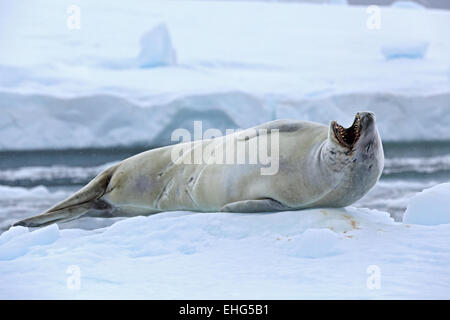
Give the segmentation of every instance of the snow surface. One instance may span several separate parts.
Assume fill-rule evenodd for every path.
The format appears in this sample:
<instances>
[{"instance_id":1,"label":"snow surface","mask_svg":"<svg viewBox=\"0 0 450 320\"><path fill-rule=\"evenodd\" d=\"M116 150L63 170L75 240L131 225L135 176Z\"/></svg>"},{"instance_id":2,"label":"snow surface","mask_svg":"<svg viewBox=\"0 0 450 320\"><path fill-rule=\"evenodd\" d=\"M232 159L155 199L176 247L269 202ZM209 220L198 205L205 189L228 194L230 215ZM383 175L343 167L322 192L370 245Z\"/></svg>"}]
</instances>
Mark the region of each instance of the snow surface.
<instances>
[{"instance_id":1,"label":"snow surface","mask_svg":"<svg viewBox=\"0 0 450 320\"><path fill-rule=\"evenodd\" d=\"M41 0L37 1L0 1L0 46L8 50L0 50L0 149L32 149L141 144L158 145L167 143L172 129L192 126L192 119L203 120L209 126L220 128L245 128L278 118L289 118L311 120L327 123L331 120L350 122L354 112L369 109L376 112L383 140L437 140L450 139L449 117L450 101L450 84L448 76L450 61L450 12L441 10L403 10L398 8L382 7L381 29L368 30L366 7L257 2L151 1L132 0L112 5L107 0L81 3L81 30L71 30L66 27L66 3L57 1ZM423 59L385 59L379 48L389 49L389 56L419 54ZM426 53L419 47L403 46L406 42L412 44L428 43ZM141 65L153 68L137 68L137 57L141 57ZM161 49L158 54L153 50L160 39ZM177 48L175 66L172 53ZM149 47L156 56L149 55Z\"/></svg>"},{"instance_id":2,"label":"snow surface","mask_svg":"<svg viewBox=\"0 0 450 320\"><path fill-rule=\"evenodd\" d=\"M387 213L366 209L349 208L345 209L320 209L289 212L258 214L169 212L146 217L136 217L120 221L107 228L91 231L59 230L56 224L30 232L24 227L15 227L0 235L0 299L28 298L51 298L62 299L97 298L224 299L252 299L345 298L389 299L406 298L445 299L449 297L450 275L448 268L450 261L450 224L430 227L395 223ZM66 286L72 275L67 272L78 269L80 273L80 289ZM380 272L380 289L368 286L374 265Z\"/></svg>"},{"instance_id":3,"label":"snow surface","mask_svg":"<svg viewBox=\"0 0 450 320\"><path fill-rule=\"evenodd\" d=\"M409 223L425 225L429 225L450 224L450 183L444 183L422 191L422 192L414 196L410 201L404 216L404 222Z\"/></svg>"}]
</instances>

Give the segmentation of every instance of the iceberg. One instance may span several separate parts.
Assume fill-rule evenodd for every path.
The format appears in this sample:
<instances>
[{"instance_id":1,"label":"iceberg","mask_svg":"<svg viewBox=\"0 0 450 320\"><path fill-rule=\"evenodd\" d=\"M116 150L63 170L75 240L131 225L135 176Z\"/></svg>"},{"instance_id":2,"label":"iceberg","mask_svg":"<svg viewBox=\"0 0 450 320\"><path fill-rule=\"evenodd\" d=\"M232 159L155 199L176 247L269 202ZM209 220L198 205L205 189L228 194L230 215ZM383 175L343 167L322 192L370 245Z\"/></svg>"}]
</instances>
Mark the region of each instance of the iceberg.
<instances>
[{"instance_id":1,"label":"iceberg","mask_svg":"<svg viewBox=\"0 0 450 320\"><path fill-rule=\"evenodd\" d=\"M164 23L160 23L141 37L140 44L140 52L137 60L140 67L143 68L148 68L162 66L168 66L176 64L176 52L172 45L172 42L168 28Z\"/></svg>"},{"instance_id":2,"label":"iceberg","mask_svg":"<svg viewBox=\"0 0 450 320\"><path fill-rule=\"evenodd\" d=\"M381 51L386 60L399 59L421 59L425 58L429 45L429 41L411 41L407 42L403 41L399 41L392 44L386 44L382 46Z\"/></svg>"},{"instance_id":3,"label":"iceberg","mask_svg":"<svg viewBox=\"0 0 450 320\"><path fill-rule=\"evenodd\" d=\"M409 202L405 212L403 221L407 223L425 225L429 225L450 224L450 183L444 183L424 190L413 197Z\"/></svg>"}]
</instances>

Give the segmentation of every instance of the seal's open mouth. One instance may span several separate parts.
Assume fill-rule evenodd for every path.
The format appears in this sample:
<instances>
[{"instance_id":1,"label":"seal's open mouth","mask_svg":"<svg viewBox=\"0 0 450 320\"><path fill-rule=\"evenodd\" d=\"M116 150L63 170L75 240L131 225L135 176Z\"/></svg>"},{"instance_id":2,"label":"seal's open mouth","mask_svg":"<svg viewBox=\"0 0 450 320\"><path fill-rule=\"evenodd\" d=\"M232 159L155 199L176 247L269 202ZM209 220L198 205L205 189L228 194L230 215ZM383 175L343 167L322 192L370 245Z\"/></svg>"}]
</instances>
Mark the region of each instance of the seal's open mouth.
<instances>
[{"instance_id":1,"label":"seal's open mouth","mask_svg":"<svg viewBox=\"0 0 450 320\"><path fill-rule=\"evenodd\" d=\"M359 113L355 115L355 119L351 127L350 127L346 129L340 125L335 121L332 123L335 135L335 136L339 142L343 147L352 148L358 140L360 136L360 117Z\"/></svg>"}]
</instances>

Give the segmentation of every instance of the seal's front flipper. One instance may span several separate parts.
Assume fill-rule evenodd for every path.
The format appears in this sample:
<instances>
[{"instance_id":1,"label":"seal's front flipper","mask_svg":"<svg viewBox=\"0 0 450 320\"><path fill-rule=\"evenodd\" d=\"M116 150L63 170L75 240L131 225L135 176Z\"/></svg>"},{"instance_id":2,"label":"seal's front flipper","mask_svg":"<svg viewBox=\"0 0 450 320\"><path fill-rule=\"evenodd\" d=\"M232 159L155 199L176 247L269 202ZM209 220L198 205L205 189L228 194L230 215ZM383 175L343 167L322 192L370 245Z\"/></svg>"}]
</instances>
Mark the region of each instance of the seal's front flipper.
<instances>
[{"instance_id":1,"label":"seal's front flipper","mask_svg":"<svg viewBox=\"0 0 450 320\"><path fill-rule=\"evenodd\" d=\"M227 212L241 212L245 213L258 212L266 212L283 211L291 209L286 206L275 200L268 198L265 199L255 200L247 200L230 203L222 207L220 211Z\"/></svg>"},{"instance_id":2,"label":"seal's front flipper","mask_svg":"<svg viewBox=\"0 0 450 320\"><path fill-rule=\"evenodd\" d=\"M91 209L108 210L108 204L104 201L100 199L106 193L111 190L109 183L113 174L118 166L118 164L102 172L83 188L67 199L63 201L39 215L19 221L12 226L39 227L58 222L63 222L75 219L82 216Z\"/></svg>"}]
</instances>

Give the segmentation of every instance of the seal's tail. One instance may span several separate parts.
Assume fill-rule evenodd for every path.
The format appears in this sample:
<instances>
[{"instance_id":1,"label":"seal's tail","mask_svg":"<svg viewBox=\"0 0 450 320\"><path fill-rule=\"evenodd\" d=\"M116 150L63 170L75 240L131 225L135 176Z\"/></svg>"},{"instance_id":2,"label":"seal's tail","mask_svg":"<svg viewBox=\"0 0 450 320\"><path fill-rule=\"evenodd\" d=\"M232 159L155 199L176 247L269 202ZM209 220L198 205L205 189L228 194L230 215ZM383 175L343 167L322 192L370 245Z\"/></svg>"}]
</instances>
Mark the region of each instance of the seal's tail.
<instances>
[{"instance_id":1,"label":"seal's tail","mask_svg":"<svg viewBox=\"0 0 450 320\"><path fill-rule=\"evenodd\" d=\"M91 209L106 209L108 204L100 199L107 191L110 180L118 165L116 165L107 169L101 173L76 193L39 215L35 216L17 222L12 226L40 227L58 222L63 222L73 220L82 216Z\"/></svg>"}]
</instances>

